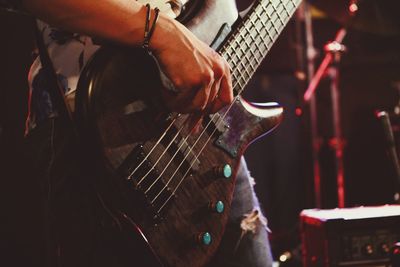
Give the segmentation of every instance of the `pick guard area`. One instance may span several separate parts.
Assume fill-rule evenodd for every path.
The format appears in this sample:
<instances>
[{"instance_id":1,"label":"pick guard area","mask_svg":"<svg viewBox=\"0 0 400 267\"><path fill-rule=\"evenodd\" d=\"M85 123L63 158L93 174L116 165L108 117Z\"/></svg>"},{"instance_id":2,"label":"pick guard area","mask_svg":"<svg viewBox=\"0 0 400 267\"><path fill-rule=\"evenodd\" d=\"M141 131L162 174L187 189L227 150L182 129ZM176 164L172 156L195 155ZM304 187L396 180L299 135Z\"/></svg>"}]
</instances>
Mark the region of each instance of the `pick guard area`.
<instances>
[{"instance_id":1,"label":"pick guard area","mask_svg":"<svg viewBox=\"0 0 400 267\"><path fill-rule=\"evenodd\" d=\"M271 102L271 103L252 104L247 102L239 96L231 108L227 107L220 111L220 116L225 117L224 122L228 126L226 131L222 132L218 139L215 141L215 145L227 152L230 156L235 158L242 154L246 146L257 138L266 134L277 126L282 119L283 108L276 103ZM225 115L228 108L231 110Z\"/></svg>"}]
</instances>

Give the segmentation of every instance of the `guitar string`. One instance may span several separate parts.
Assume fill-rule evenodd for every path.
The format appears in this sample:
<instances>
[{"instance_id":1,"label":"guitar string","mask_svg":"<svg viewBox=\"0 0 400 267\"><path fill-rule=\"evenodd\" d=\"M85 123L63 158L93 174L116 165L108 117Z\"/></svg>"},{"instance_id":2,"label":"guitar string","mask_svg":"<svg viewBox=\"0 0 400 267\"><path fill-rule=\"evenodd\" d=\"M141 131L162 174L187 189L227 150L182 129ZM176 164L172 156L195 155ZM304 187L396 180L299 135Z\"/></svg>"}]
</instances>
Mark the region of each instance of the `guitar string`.
<instances>
[{"instance_id":1,"label":"guitar string","mask_svg":"<svg viewBox=\"0 0 400 267\"><path fill-rule=\"evenodd\" d=\"M190 136L191 135L187 135L183 140L174 154L171 158L167 165L168 166L165 166L163 170L158 176L146 190L145 193L148 193L155 184L159 181L161 177L169 166L173 161L179 152ZM183 127L181 127L177 133L168 145L167 147L159 157L148 172L143 176L137 184L137 186L141 184L148 175L155 169L155 167L161 159L166 153L168 149L177 139ZM189 115L186 120L182 123L184 124L190 119ZM129 176L132 176L134 173L138 168L138 166L133 173ZM147 159L150 154L150 151L149 153L146 157ZM213 114L213 118L210 120L214 119L215 114ZM201 121L199 120L198 120L195 125L199 122ZM193 127L189 132L193 131ZM192 148L190 148L190 153L192 150ZM185 160L186 158L188 154L186 154ZM151 151L156 147L154 146L152 150ZM161 194L162 192L158 193Z\"/></svg>"},{"instance_id":2,"label":"guitar string","mask_svg":"<svg viewBox=\"0 0 400 267\"><path fill-rule=\"evenodd\" d=\"M185 158L178 167L175 171L172 176L164 187L151 202L153 204L155 201L168 186L179 169L183 163L186 158L185 156ZM200 139L205 131L207 130L210 123L208 124L207 124L203 131L197 140L196 140L191 149L192 150ZM198 161L198 156L196 156L196 158L192 163L188 170L183 178L185 177L188 172L191 168L193 164L197 159ZM216 123L220 123L227 114L227 112L222 119L221 118L219 122ZM208 143L212 135L211 135L209 139L207 140L206 144ZM227 111L228 113L231 107L229 107L229 109ZM230 105L232 106L235 101ZM178 185L179 188L181 181ZM216 131L215 129L212 134ZM242 90L240 92L244 90L242 88ZM246 80L243 81L247 82ZM175 188L174 193L176 190ZM236 83L235 87L237 85ZM229 53L228 54L229 56Z\"/></svg>"},{"instance_id":3,"label":"guitar string","mask_svg":"<svg viewBox=\"0 0 400 267\"><path fill-rule=\"evenodd\" d=\"M177 120L175 119L170 125L165 132L160 138L156 144L151 150L144 160L140 163L130 175L129 180L135 172L136 172L149 156L153 151L155 148L165 136L167 132L174 123ZM169 144L167 148L157 161L156 163L150 171L143 177L141 179L138 184L139 185L147 176L154 168L154 167L165 153L169 147L174 141L179 134L180 130L177 135L174 137L173 141ZM203 132L195 143L196 144L201 137L203 133L207 130L212 120L210 120L210 121L207 125L203 131ZM163 173L170 164L170 163L176 155L179 150L178 150L167 166L163 171ZM180 149L184 143L185 143L189 136L187 136L181 144ZM245 78L248 78L243 80L246 84L251 75L249 75L250 76ZM157 181L158 181L159 177L146 192L147 193L151 188ZM238 83L242 86L239 79L235 85L234 88ZM157 195L157 196L154 200L161 194L164 189ZM190 147L190 152L192 152L193 148L193 147L188 146ZM189 154L190 153L186 154L185 159ZM220 123L222 120L221 118L220 121L216 123ZM247 67L245 67L246 73L247 71ZM193 161L191 165L192 166L195 161ZM243 52L242 48L240 47L241 51ZM246 59L248 60L247 56L246 54ZM181 166L183 162L182 162L179 167ZM213 119L215 116L214 114Z\"/></svg>"},{"instance_id":4,"label":"guitar string","mask_svg":"<svg viewBox=\"0 0 400 267\"><path fill-rule=\"evenodd\" d=\"M171 164L183 146L189 138L190 134L183 139L183 140L176 151L162 171L149 187L144 193L148 193L151 189L161 178L164 173ZM210 115L212 116L210 120L198 138L195 142L195 143L190 146L188 146L189 148L189 152L185 154L185 156L177 168L178 171L180 167L183 163L184 163L187 157L193 150L193 148L197 143L201 137L208 128L212 122L213 120L217 115L217 113ZM152 204L157 199L170 183L171 179L170 178L164 187L158 193L151 202ZM188 132L192 132L194 128L193 128ZM236 83L233 87L237 86L237 83ZM201 121L199 119L196 124Z\"/></svg>"},{"instance_id":5,"label":"guitar string","mask_svg":"<svg viewBox=\"0 0 400 267\"><path fill-rule=\"evenodd\" d=\"M130 174L127 179L130 180L135 173L142 165L148 158L157 146L166 135L169 130L176 120L176 117L167 128L163 134L157 141L156 143L152 148L146 155L146 156L142 161ZM164 150L164 152L157 161L155 165L148 172L145 176L141 178L141 179L137 184L137 186L140 185L147 176L153 169L154 171L154 167L159 161L161 157L165 152ZM255 63L260 64L252 51L253 59L257 62ZM249 32L251 38L254 40L250 33L248 28L244 25L244 29L248 32ZM241 65L246 68L245 69L245 70L249 76L251 78L251 74L247 72L247 66ZM176 139L177 135L179 135L181 128L178 132L177 134L172 141L173 143ZM253 27L254 26L255 26L254 22L250 19L249 20ZM254 12L259 19L261 19L256 10L255 12ZM284 10L285 10L287 14L289 14L285 6L284 4ZM241 47L240 43L240 49L242 53L245 53ZM268 30L267 31L270 39L272 39ZM264 44L266 43L262 42L267 49L268 50L269 48ZM240 37L244 38L245 37L241 34L240 33ZM249 58L248 60L247 55L245 55L249 63L250 63ZM252 65L250 70L254 72ZM295 5L291 0L290 0L290 3L291 1L294 7ZM263 23L261 24L265 27L267 26ZM167 148L168 149L172 143L170 143ZM256 43L256 48L259 49L259 48ZM227 50L229 56L233 59L229 53ZM252 48L253 44L252 44L250 48ZM156 181L152 184L153 185L154 185ZM152 188L149 188L146 192L150 189ZM264 10L266 9L261 9L262 10L266 11ZM244 79L245 83L247 82ZM258 33L258 29L256 29L257 31ZM247 42L246 45L248 45ZM238 82L240 82L239 79Z\"/></svg>"},{"instance_id":6,"label":"guitar string","mask_svg":"<svg viewBox=\"0 0 400 267\"><path fill-rule=\"evenodd\" d=\"M159 209L157 212L158 213L160 212L176 192L177 190L185 179L187 175L192 167L194 163L198 158L211 139L213 135L218 128L218 125L209 136L207 140L203 146L195 157L195 159L191 162L190 166L182 177L178 184L167 199ZM225 117L226 117L233 106L235 102L239 100L240 93L243 92L244 88L242 88L239 93L239 94L235 99L230 105L224 115L220 119L217 123L220 123L224 121ZM182 163L181 161L181 163L170 179L171 180L174 176L178 170ZM210 123L205 127L205 128L202 133L204 133L208 127ZM274 39L274 43L278 36L279 35L275 35ZM198 142L197 141L202 137L200 136L196 141L194 145ZM290 16L286 19L289 20ZM162 189L165 190L166 186ZM151 202L154 203L155 199ZM160 191L159 196L161 193Z\"/></svg>"},{"instance_id":7,"label":"guitar string","mask_svg":"<svg viewBox=\"0 0 400 267\"><path fill-rule=\"evenodd\" d=\"M259 13L267 10L264 8L260 8L250 15L252 16L254 15L264 28L260 29L265 30L266 36L265 34L264 38L268 36L268 39L273 42L274 41L270 31L268 31L274 27L276 32L278 32L274 24L278 19L277 15L276 17L275 15L275 20L272 20L272 17L270 16L267 24L264 23ZM247 22L252 25L247 25L244 27L246 31L249 31L247 26L253 26L253 30L259 35L256 36L257 40L260 39L263 46L268 50L269 48L262 39L260 30L257 28L255 23L251 17ZM241 61L241 57L237 56L237 54L235 54L238 60L237 64L241 64L240 59ZM235 73L238 72L241 74L240 72L242 69L237 67L234 71ZM262 51L260 51L260 47L256 44L256 48L262 53ZM253 38L250 33L249 33L252 38L253 40ZM267 25L271 27L268 28Z\"/></svg>"},{"instance_id":8,"label":"guitar string","mask_svg":"<svg viewBox=\"0 0 400 267\"><path fill-rule=\"evenodd\" d=\"M173 161L178 154L179 152L190 136L190 134L183 139L182 140L178 148L167 164L162 171L149 187L145 192L145 194L149 192L156 183L160 180L162 176L169 166ZM192 128L190 132L193 131L196 126L200 121L200 118L196 123L194 127ZM185 127L181 127L182 130ZM188 116L188 118L189 120L190 116ZM158 194L161 194L162 190L161 192Z\"/></svg>"},{"instance_id":9,"label":"guitar string","mask_svg":"<svg viewBox=\"0 0 400 267\"><path fill-rule=\"evenodd\" d=\"M172 125L173 125L176 120L176 118L169 126L162 136L159 139L153 147L139 165L132 171L128 177L128 180L132 178L132 177L135 173L149 157L156 147L165 136L168 131ZM182 128L180 128L179 132L176 134L170 143L165 150L157 160L155 164L153 164L153 167L141 178L137 184L137 186L139 186L149 174L153 171L155 167L167 150L177 138ZM160 176L164 173L165 169L166 169L182 147L182 146L189 136L187 136L182 143L173 157L165 168ZM152 188L159 179L161 177L158 177L150 186L145 192L146 194ZM242 66L246 68L246 73L247 71L247 67L242 64ZM252 75L248 73L249 77L248 76L249 79ZM244 53L243 49L241 47L241 51ZM254 71L252 67L251 66L251 71ZM239 78L238 80L237 78L238 82L240 82ZM246 59L249 59L247 57L246 55ZM243 81L246 83L246 80ZM257 63L257 58L256 61Z\"/></svg>"},{"instance_id":10,"label":"guitar string","mask_svg":"<svg viewBox=\"0 0 400 267\"><path fill-rule=\"evenodd\" d=\"M164 186L153 199L151 202L152 205L162 193L168 186L171 183L172 179L185 161L187 156L191 153L193 149L202 136L207 130L213 120L217 115L213 113L212 117L213 116L209 122L204 128L202 132L198 138L190 148L189 153L186 154L185 157L180 163L168 181ZM164 173L173 161L179 150L171 157L171 158L167 165L165 166L163 170L160 174L152 184L144 193L148 193L151 189L161 178ZM246 54L247 63L253 63L253 60L258 61L255 59L250 60ZM184 138L182 145L186 142L190 135L189 135ZM250 77L250 73L248 73L249 77L247 77L247 81L245 78L244 80L245 84ZM238 84L239 80L237 78L237 83L232 87L236 87ZM255 70L252 65L250 70L254 72ZM191 165L190 169L193 166L194 161ZM217 123L220 123L221 119L220 121L217 121ZM235 43L240 45L239 43L235 42ZM244 52L242 48L241 50L243 52ZM247 71L247 66L246 68L246 73ZM241 84L239 86L243 87ZM242 34L241 37L243 38ZM230 56L229 52L228 55ZM245 67L244 65L241 66ZM235 101L231 102L234 103ZM230 48L225 48L228 49ZM239 93L240 94L241 90Z\"/></svg>"},{"instance_id":11,"label":"guitar string","mask_svg":"<svg viewBox=\"0 0 400 267\"><path fill-rule=\"evenodd\" d=\"M193 160L190 165L190 166L186 171L170 195L164 202L160 208L158 209L157 213L160 213L165 206L176 192L182 183L184 181L192 166L195 161ZM223 121L230 110L233 107L234 103L238 101L240 95L236 96L234 101L230 104L227 110L224 115L218 123L223 122ZM207 140L196 156L195 156L197 161L198 159L199 154L200 155L211 139L216 130L214 129L212 133ZM180 166L179 166L170 179L171 180L177 172L178 171ZM154 199L151 203L153 204L156 199ZM240 90L243 91L243 90L244 89ZM162 189L165 190L165 188Z\"/></svg>"},{"instance_id":12,"label":"guitar string","mask_svg":"<svg viewBox=\"0 0 400 267\"><path fill-rule=\"evenodd\" d=\"M161 173L153 182L145 192L146 193L148 193L155 184L159 181L161 177L174 159L175 157L178 153L189 137L188 135L187 137L183 139L183 141L177 150ZM150 170L146 173L144 177L143 176L137 184L139 186L150 173L155 168L156 164L160 161L161 157L165 154L166 151L170 146L176 139L177 136L175 136L162 155L158 158L156 162ZM139 166L131 173L130 177L137 171L140 166ZM146 157L146 159L147 159L149 155L153 150L156 147L153 147L153 148ZM158 197L162 192L161 190L157 196ZM239 82L241 80L237 79L238 83ZM248 81L244 80L245 84ZM242 48L241 50L243 52L244 52ZM246 68L246 73L247 71L247 66ZM250 78L250 73L248 78ZM243 86L240 83L241 87ZM237 85L236 83L234 87ZM241 66L245 67L244 65ZM253 69L250 70L254 71Z\"/></svg>"},{"instance_id":13,"label":"guitar string","mask_svg":"<svg viewBox=\"0 0 400 267\"><path fill-rule=\"evenodd\" d=\"M176 119L175 117L164 132L156 142L155 144L149 152L142 161L143 162L140 162L136 168L130 173L126 179L128 180L132 179L133 174L137 171L148 158L153 151L156 147L166 135L169 130L174 124L177 118ZM180 115L178 113L178 115L177 117Z\"/></svg>"},{"instance_id":14,"label":"guitar string","mask_svg":"<svg viewBox=\"0 0 400 267\"><path fill-rule=\"evenodd\" d=\"M149 187L144 193L148 193L152 188L162 177L162 176L174 160L177 155L190 136L190 134L185 137L176 151L172 156L167 164L163 169L162 171ZM174 173L172 177L173 177L185 161L188 155L193 151L193 147L197 144L201 137L208 128L212 122L213 120L217 115L217 114L218 113L210 115L212 116L210 120L198 138L195 142L195 143L190 146L188 146L189 148L189 152L185 154L185 156L183 160L182 160ZM160 196L163 191L167 188L171 181L171 179L169 179L167 183L164 186L158 193L151 202L151 204ZM237 86L237 83L233 86L233 87ZM189 131L190 132L192 132L194 128ZM201 121L199 120L198 119L197 123Z\"/></svg>"},{"instance_id":15,"label":"guitar string","mask_svg":"<svg viewBox=\"0 0 400 267\"><path fill-rule=\"evenodd\" d=\"M175 188L172 192L172 193L163 204L159 209L157 212L158 213L160 213L165 206L176 192L179 187L186 177L191 168L190 166L186 172L183 177ZM213 133L212 133L209 138L205 144L201 149L196 157L196 161L198 158L198 157L202 152L207 145L211 138ZM223 120L229 111L231 107L231 105L225 114L223 118L221 120L222 122ZM192 163L193 164L194 160ZM215 133L215 130L214 131Z\"/></svg>"},{"instance_id":16,"label":"guitar string","mask_svg":"<svg viewBox=\"0 0 400 267\"><path fill-rule=\"evenodd\" d=\"M238 94L232 102L228 107L226 112L219 119L216 123L217 124L215 128L212 132L199 152L192 161L189 167L186 171L182 178L171 194L159 209L157 212L158 214L168 202L175 193L183 181L195 162L198 160L198 157L211 139L211 138L218 128L220 123L224 122L225 117L233 106L239 99L240 94L243 92L243 86ZM175 176L180 169L186 158L189 153L185 157L180 163L174 172L168 180L168 181L151 202L152 205L162 193L168 186L172 181ZM211 119L191 147L189 152L193 152L193 149L197 144L203 135L207 130L213 120ZM236 87L239 83L237 82L234 87ZM218 113L217 113L212 115L215 117ZM188 138L189 136L185 137Z\"/></svg>"},{"instance_id":17,"label":"guitar string","mask_svg":"<svg viewBox=\"0 0 400 267\"><path fill-rule=\"evenodd\" d=\"M156 161L143 177L141 178L137 184L138 187L150 173L154 170L156 165L158 164L161 159L166 153L167 151L171 146L177 138L182 130L182 128L180 128L177 132L173 138L164 150ZM147 154L149 155L152 153L150 152ZM152 147L155 148L155 147L156 146ZM166 132L165 133L166 135Z\"/></svg>"},{"instance_id":18,"label":"guitar string","mask_svg":"<svg viewBox=\"0 0 400 267\"><path fill-rule=\"evenodd\" d=\"M189 150L186 154L184 158L180 163L173 174L168 181L164 186L153 199L150 203L153 204L162 193L168 186L171 183L172 179L185 161L188 156L192 152L194 147L201 138L203 134L207 131L213 120L219 113L216 113L211 115L212 117L203 130L200 134L196 141L190 146L189 145ZM149 188L144 193L148 193L151 189L161 178L164 173L171 164L180 150L181 148L186 142L190 136L190 134L183 139L183 141L176 152L175 153L171 158L160 174L158 176L153 182ZM195 161L194 160L191 164L190 168L192 167ZM232 87L235 87L239 84L237 83ZM234 102L234 100L231 104L231 106ZM216 131L214 130L213 134ZM219 123L219 121L216 122Z\"/></svg>"},{"instance_id":19,"label":"guitar string","mask_svg":"<svg viewBox=\"0 0 400 267\"><path fill-rule=\"evenodd\" d=\"M130 180L132 177L136 172L148 158L157 146L165 136L166 134L169 130L171 126L175 123L176 119L169 125L169 126L164 133L158 140L146 156L142 161L130 174L127 179ZM165 153L165 150L164 152L157 161L151 169L146 173L144 177L143 176L137 184L137 186L141 184L151 171L154 170L154 166L159 162L161 158ZM175 141L180 132L180 130L177 135L176 135L168 146L167 149L169 148L171 144ZM151 187L158 181L155 181L146 192L151 189ZM246 73L247 71L247 67L244 66L244 65L242 66L246 68ZM244 51L241 48L242 52ZM249 73L249 77L251 76ZM179 150L181 148L180 146Z\"/></svg>"}]
</instances>

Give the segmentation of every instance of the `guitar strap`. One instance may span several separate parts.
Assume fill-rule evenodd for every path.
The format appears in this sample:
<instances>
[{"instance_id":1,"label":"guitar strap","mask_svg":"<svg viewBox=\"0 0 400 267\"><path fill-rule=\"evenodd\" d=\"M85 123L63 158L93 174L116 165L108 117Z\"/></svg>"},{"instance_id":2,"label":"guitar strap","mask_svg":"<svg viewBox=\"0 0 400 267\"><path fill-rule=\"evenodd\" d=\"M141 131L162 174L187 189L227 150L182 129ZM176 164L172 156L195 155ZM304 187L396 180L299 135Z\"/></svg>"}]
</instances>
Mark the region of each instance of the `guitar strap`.
<instances>
[{"instance_id":1,"label":"guitar strap","mask_svg":"<svg viewBox=\"0 0 400 267\"><path fill-rule=\"evenodd\" d=\"M43 35L39 28L36 20L34 20L34 31L39 54L42 67L50 86L49 94L56 108L59 117L64 119L69 125L74 132L77 137L77 133L71 111L69 109L64 97L64 90L58 79L54 66L51 60L47 49L45 45Z\"/></svg>"}]
</instances>

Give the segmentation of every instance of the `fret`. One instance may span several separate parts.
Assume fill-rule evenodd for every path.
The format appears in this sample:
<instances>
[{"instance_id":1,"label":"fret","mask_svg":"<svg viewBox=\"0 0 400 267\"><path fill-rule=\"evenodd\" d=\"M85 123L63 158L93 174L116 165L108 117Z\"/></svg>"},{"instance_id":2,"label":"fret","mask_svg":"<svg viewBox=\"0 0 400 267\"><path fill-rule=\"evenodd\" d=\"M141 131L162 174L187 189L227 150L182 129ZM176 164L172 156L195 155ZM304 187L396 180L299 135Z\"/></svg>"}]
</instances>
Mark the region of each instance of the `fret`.
<instances>
[{"instance_id":1,"label":"fret","mask_svg":"<svg viewBox=\"0 0 400 267\"><path fill-rule=\"evenodd\" d=\"M247 64L242 60L235 66L239 69L237 69L239 73L239 74L243 76L245 80L251 78L251 77L253 73L251 70L249 72L248 66L251 64Z\"/></svg>"},{"instance_id":2,"label":"fret","mask_svg":"<svg viewBox=\"0 0 400 267\"><path fill-rule=\"evenodd\" d=\"M286 21L287 23L290 19L292 15L296 11L297 7L293 1L291 0L286 0L288 1L284 1L283 6L285 13Z\"/></svg>"},{"instance_id":3,"label":"fret","mask_svg":"<svg viewBox=\"0 0 400 267\"><path fill-rule=\"evenodd\" d=\"M292 9L289 11L293 11L291 10L296 9L296 4L292 1L294 0L289 0L288 3L292 4ZM290 17L290 12L288 12L288 16Z\"/></svg>"},{"instance_id":4,"label":"fret","mask_svg":"<svg viewBox=\"0 0 400 267\"><path fill-rule=\"evenodd\" d=\"M237 66L233 69L232 69L231 73L232 77L232 82L234 86L235 87L238 83L241 84L241 81L242 79L244 83L245 81L245 79L242 73L238 67Z\"/></svg>"},{"instance_id":5,"label":"fret","mask_svg":"<svg viewBox=\"0 0 400 267\"><path fill-rule=\"evenodd\" d=\"M241 59L242 55L240 49L239 51L237 45L240 45L236 42L230 42L232 50L232 52L234 56L233 58L232 56L233 62L233 66L231 67L234 67L240 60L241 62ZM237 61L236 59L237 57Z\"/></svg>"},{"instance_id":6,"label":"fret","mask_svg":"<svg viewBox=\"0 0 400 267\"><path fill-rule=\"evenodd\" d=\"M285 24L282 19L281 15L278 9L280 5L278 3L278 6L275 6L273 1L271 1L270 5L271 5L274 11L274 13L276 13L281 24L282 25L284 26Z\"/></svg>"},{"instance_id":7,"label":"fret","mask_svg":"<svg viewBox=\"0 0 400 267\"><path fill-rule=\"evenodd\" d=\"M270 35L270 34L267 29L264 29L266 33L266 35L262 34L262 33L259 29L255 29L255 30L257 33L257 38L260 39L262 46L263 44L264 49L262 52L266 51L265 50L269 50L269 48L266 42L265 37L271 38L269 39L272 41L272 37Z\"/></svg>"},{"instance_id":8,"label":"fret","mask_svg":"<svg viewBox=\"0 0 400 267\"><path fill-rule=\"evenodd\" d=\"M247 59L246 54L247 49L248 51L248 46L245 50L242 46L244 43L245 45L243 36L242 36L240 32L238 37L239 37L242 39L240 41L239 38L238 38L234 41L237 42L239 45L239 47L238 47L241 52L242 56L242 59L246 60ZM249 63L247 62L241 62L244 63Z\"/></svg>"},{"instance_id":9,"label":"fret","mask_svg":"<svg viewBox=\"0 0 400 267\"><path fill-rule=\"evenodd\" d=\"M246 54L246 53L241 46L242 45L239 45L239 49L240 49L243 55L243 57L241 58L238 57L238 62L236 62L244 68L240 70L243 71L243 69L248 76L249 77L251 77L251 75L247 69L248 64L246 63L250 63L243 60L244 59L242 58L247 59ZM234 41L239 43L239 40L235 39L237 40Z\"/></svg>"},{"instance_id":10,"label":"fret","mask_svg":"<svg viewBox=\"0 0 400 267\"><path fill-rule=\"evenodd\" d=\"M272 44L275 40L275 35L276 37L278 33L280 33L279 29L275 25L278 19L279 19L277 15L274 13L272 8L270 8L271 12L269 12L269 10L263 6L259 8L259 12L255 12L259 20L261 21L263 20L262 15L267 15L268 19L268 20L267 24L263 23L264 27L261 29L266 31L266 35ZM268 50L271 48L268 46L266 46L266 50ZM272 28L274 32L275 33L273 33L269 30ZM272 27L268 27L268 26L272 26ZM258 13L260 12L261 14Z\"/></svg>"},{"instance_id":11,"label":"fret","mask_svg":"<svg viewBox=\"0 0 400 267\"><path fill-rule=\"evenodd\" d=\"M272 17L269 12L268 13L267 7L261 6L263 11L264 11L268 18L268 20L272 22L273 29L275 30L275 34L279 34L280 33L278 29L276 27L274 22L275 22L272 18ZM276 13L270 12L273 14L274 14Z\"/></svg>"},{"instance_id":12,"label":"fret","mask_svg":"<svg viewBox=\"0 0 400 267\"><path fill-rule=\"evenodd\" d=\"M289 11L287 7L285 6L287 5L282 3L284 10L287 16L288 19L290 16L291 16ZM290 1L288 1L287 4L291 3L294 7L294 4Z\"/></svg>"},{"instance_id":13,"label":"fret","mask_svg":"<svg viewBox=\"0 0 400 267\"><path fill-rule=\"evenodd\" d=\"M280 32L283 25L282 25L279 27L276 26L276 22L280 19L279 18L276 13L272 13L274 14L272 16L268 14L266 15L269 17L268 24L272 26L273 27L268 28L267 26L266 28L271 45L272 44L274 43ZM272 33L268 30L271 29L275 30L274 31L274 33ZM266 10L264 7L263 10Z\"/></svg>"},{"instance_id":14,"label":"fret","mask_svg":"<svg viewBox=\"0 0 400 267\"><path fill-rule=\"evenodd\" d=\"M291 16L291 14L293 14L297 8L297 6L294 1L295 0L290 0L286 3L291 4L290 10L289 8L288 11L288 18L292 17Z\"/></svg>"},{"instance_id":15,"label":"fret","mask_svg":"<svg viewBox=\"0 0 400 267\"><path fill-rule=\"evenodd\" d=\"M233 57L230 53L229 55L231 55L231 59L233 59L229 62L228 60L228 62L232 71L238 70L239 72L238 67L240 64L241 58L237 55L239 54L235 52L237 51L233 51Z\"/></svg>"},{"instance_id":16,"label":"fret","mask_svg":"<svg viewBox=\"0 0 400 267\"><path fill-rule=\"evenodd\" d=\"M246 84L242 76L238 76L240 77L235 79L236 84L234 85L235 91L238 95L239 94L241 93L241 89L244 88L245 84ZM243 80L243 84L239 81Z\"/></svg>"},{"instance_id":17,"label":"fret","mask_svg":"<svg viewBox=\"0 0 400 267\"><path fill-rule=\"evenodd\" d=\"M229 47L229 50L228 50L227 49L225 53L221 53L224 57L228 63L232 62L233 59L232 54L228 51L230 50L232 50L233 53L233 49L230 45ZM231 69L234 67L230 65L230 69Z\"/></svg>"},{"instance_id":18,"label":"fret","mask_svg":"<svg viewBox=\"0 0 400 267\"><path fill-rule=\"evenodd\" d=\"M253 52L252 51L253 45L251 44L249 45L247 41L248 41L248 37L247 39L243 34L243 32L240 33L240 34L243 39L243 43L246 44L247 48L247 54L246 52L245 57L247 61L249 64L250 69L252 73L256 70L254 69L253 65L253 62L254 56L250 58L249 58ZM245 33L249 33L250 37L251 35L249 30L246 26L245 29ZM250 52L250 56L249 54Z\"/></svg>"},{"instance_id":19,"label":"fret","mask_svg":"<svg viewBox=\"0 0 400 267\"><path fill-rule=\"evenodd\" d=\"M265 30L270 41L271 42L275 41L274 40L273 37L272 37L270 32L265 24L263 24L264 26L265 27L260 29L263 30L263 29ZM256 11L256 14L260 21L261 20L262 20L261 14L260 16ZM262 36L262 35L258 28L256 28L256 29L261 36ZM266 42L263 42L265 45L268 51L269 47L264 43ZM272 22L273 21L269 22L272 26Z\"/></svg>"},{"instance_id":20,"label":"fret","mask_svg":"<svg viewBox=\"0 0 400 267\"><path fill-rule=\"evenodd\" d=\"M236 28L227 42L223 45L219 51L222 56L227 60L231 69L232 79L235 95L240 94L268 52L282 30L294 12L301 0L260 0L249 12L248 16L244 18L242 24Z\"/></svg>"},{"instance_id":21,"label":"fret","mask_svg":"<svg viewBox=\"0 0 400 267\"><path fill-rule=\"evenodd\" d=\"M240 89L241 87L239 83L239 90L237 86L238 84L237 80L238 81L239 80L235 73L232 73L232 79L233 87L234 95L238 95L240 93Z\"/></svg>"},{"instance_id":22,"label":"fret","mask_svg":"<svg viewBox=\"0 0 400 267\"><path fill-rule=\"evenodd\" d=\"M228 49L230 50L224 50L226 51L222 53L225 54L229 55L228 56L231 60L227 62L230 64L231 69L234 69L239 64L243 64L242 60L243 54L246 52L242 49L240 49L240 43L237 39L233 41L235 42L230 41L229 43L230 45ZM233 57L232 55L233 53Z\"/></svg>"},{"instance_id":23,"label":"fret","mask_svg":"<svg viewBox=\"0 0 400 267\"><path fill-rule=\"evenodd\" d=\"M280 2L276 5L271 2L270 6L271 6L274 13L277 17L277 18L280 23L278 26L279 33L282 30L280 29L286 25L286 22L289 17L285 15L285 5L282 1L278 1Z\"/></svg>"},{"instance_id":24,"label":"fret","mask_svg":"<svg viewBox=\"0 0 400 267\"><path fill-rule=\"evenodd\" d=\"M243 75L247 74L249 78L250 76L251 78L251 75L249 71L248 71L246 66L249 64L247 64L242 60L238 60L237 64L235 66L239 73L239 74Z\"/></svg>"},{"instance_id":25,"label":"fret","mask_svg":"<svg viewBox=\"0 0 400 267\"><path fill-rule=\"evenodd\" d=\"M267 29L267 27L265 27L261 28L261 30L254 26L256 25L253 20L249 20L250 27L253 27L253 31L255 32L255 38L252 37L252 39L257 49L257 51L260 55L260 58L263 58L265 51L269 49L269 48L265 42L264 39L265 36L264 35L261 31L263 30L264 31L268 34ZM259 66L260 61L254 53L252 49L251 48L250 53L257 59L257 63ZM261 46L258 44L260 44L264 47L259 47ZM258 14L258 18L260 18Z\"/></svg>"},{"instance_id":26,"label":"fret","mask_svg":"<svg viewBox=\"0 0 400 267\"><path fill-rule=\"evenodd\" d=\"M244 67L242 63L238 62L239 63L235 65L232 70L234 71L232 72L236 72L238 76L239 77L243 76L244 77L243 69L242 68Z\"/></svg>"},{"instance_id":27,"label":"fret","mask_svg":"<svg viewBox=\"0 0 400 267\"><path fill-rule=\"evenodd\" d=\"M234 88L239 86L239 89L245 85L246 85L247 82L246 82L245 78L242 73L238 72L234 73L235 80L234 78L233 80L233 86Z\"/></svg>"},{"instance_id":28,"label":"fret","mask_svg":"<svg viewBox=\"0 0 400 267\"><path fill-rule=\"evenodd\" d=\"M252 57L256 62L257 66L260 64L260 61L259 61L255 52L257 52L261 54L262 56L262 52L260 51L260 47L258 45L256 40L253 36L250 30L246 26L246 32L248 32L251 40L251 45L249 47L249 51ZM256 49L254 49L256 51L253 51L253 46L254 45Z\"/></svg>"},{"instance_id":29,"label":"fret","mask_svg":"<svg viewBox=\"0 0 400 267\"><path fill-rule=\"evenodd\" d=\"M247 54L246 53L243 59L245 59L241 61L240 64L243 68L242 68L238 70L241 75L242 75L244 82L244 84L248 84L247 83L250 79L256 70L253 65L253 61L248 57L251 55ZM247 47L248 51L251 51L251 49L249 46ZM243 39L243 33L240 33ZM241 49L243 49L242 46ZM247 41L246 44L247 46ZM244 70L244 74L243 72Z\"/></svg>"}]
</instances>

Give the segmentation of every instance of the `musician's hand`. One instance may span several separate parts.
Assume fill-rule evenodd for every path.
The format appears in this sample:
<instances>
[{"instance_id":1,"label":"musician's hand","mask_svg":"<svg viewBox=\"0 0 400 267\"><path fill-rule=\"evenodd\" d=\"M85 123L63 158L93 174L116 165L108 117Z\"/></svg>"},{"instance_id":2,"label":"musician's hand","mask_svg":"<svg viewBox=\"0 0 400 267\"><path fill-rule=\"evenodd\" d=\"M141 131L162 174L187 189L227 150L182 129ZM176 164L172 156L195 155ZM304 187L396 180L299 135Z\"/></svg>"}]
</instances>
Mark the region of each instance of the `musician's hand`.
<instances>
[{"instance_id":1,"label":"musician's hand","mask_svg":"<svg viewBox=\"0 0 400 267\"><path fill-rule=\"evenodd\" d=\"M213 113L233 101L233 96L230 72L228 63L217 53L196 37L187 29L179 23L173 20L160 16L156 29L150 43L150 47L153 51L160 64L163 71L173 83L175 88L176 92L164 91L166 103L172 110L182 113L204 112Z\"/></svg>"},{"instance_id":2,"label":"musician's hand","mask_svg":"<svg viewBox=\"0 0 400 267\"><path fill-rule=\"evenodd\" d=\"M204 111L213 112L232 101L233 97L228 63L215 52L205 44L196 38L193 34L177 21L160 14L156 27L150 42L150 46L158 60L163 70L173 83L178 93L165 92L167 105L172 109L179 112L189 112ZM81 33L102 38L118 43L138 47L143 43L144 24L146 15L146 8L139 2L128 0L107 0L99 1L93 9L93 0L23 0L25 9L43 20L68 31Z\"/></svg>"}]
</instances>

